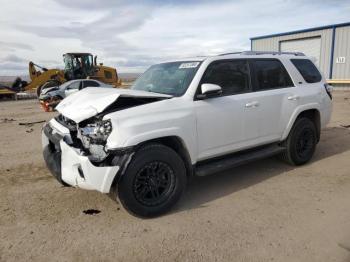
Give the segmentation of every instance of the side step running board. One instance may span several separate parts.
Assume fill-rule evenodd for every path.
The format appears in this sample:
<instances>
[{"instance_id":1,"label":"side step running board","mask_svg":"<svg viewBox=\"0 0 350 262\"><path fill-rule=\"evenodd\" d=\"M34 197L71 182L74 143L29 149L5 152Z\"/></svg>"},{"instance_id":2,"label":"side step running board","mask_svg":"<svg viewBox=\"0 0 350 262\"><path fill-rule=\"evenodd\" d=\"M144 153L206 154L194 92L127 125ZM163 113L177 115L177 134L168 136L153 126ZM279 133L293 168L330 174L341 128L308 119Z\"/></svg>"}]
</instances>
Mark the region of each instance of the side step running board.
<instances>
[{"instance_id":1,"label":"side step running board","mask_svg":"<svg viewBox=\"0 0 350 262\"><path fill-rule=\"evenodd\" d=\"M268 146L260 147L257 149L250 150L229 155L223 158L210 160L211 161L206 161L202 163L198 163L195 170L195 174L198 176L204 176L224 171L256 160L266 158L283 152L286 148L276 145L270 145Z\"/></svg>"}]
</instances>

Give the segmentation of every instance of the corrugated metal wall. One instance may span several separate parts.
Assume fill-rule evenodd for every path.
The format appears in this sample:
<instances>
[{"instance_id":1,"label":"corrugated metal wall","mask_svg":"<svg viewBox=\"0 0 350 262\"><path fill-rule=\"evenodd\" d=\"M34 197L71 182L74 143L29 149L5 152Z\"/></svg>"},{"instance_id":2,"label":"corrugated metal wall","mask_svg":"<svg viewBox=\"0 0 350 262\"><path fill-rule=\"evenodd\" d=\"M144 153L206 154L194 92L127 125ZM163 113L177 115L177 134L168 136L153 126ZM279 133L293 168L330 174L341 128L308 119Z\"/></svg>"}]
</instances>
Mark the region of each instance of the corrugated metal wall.
<instances>
[{"instance_id":1,"label":"corrugated metal wall","mask_svg":"<svg viewBox=\"0 0 350 262\"><path fill-rule=\"evenodd\" d=\"M328 79L330 67L331 48L332 38L332 29L325 29L323 30L319 30L310 32L298 33L289 35L270 37L271 38L257 39L252 41L252 51L279 51L280 40L281 41L296 39L300 39L314 37L321 37L321 56L319 64L320 69Z\"/></svg>"},{"instance_id":2,"label":"corrugated metal wall","mask_svg":"<svg viewBox=\"0 0 350 262\"><path fill-rule=\"evenodd\" d=\"M315 59L315 63L318 67L320 65L321 51L321 37L314 37L310 38L296 39L284 41L280 41L280 45L279 50L283 52L283 51L288 52L303 52L307 55L314 58Z\"/></svg>"},{"instance_id":3,"label":"corrugated metal wall","mask_svg":"<svg viewBox=\"0 0 350 262\"><path fill-rule=\"evenodd\" d=\"M334 51L333 72L333 79L350 79L350 26L346 26L348 27L340 27L336 28L335 47ZM345 57L345 63L336 63L337 57Z\"/></svg>"}]
</instances>

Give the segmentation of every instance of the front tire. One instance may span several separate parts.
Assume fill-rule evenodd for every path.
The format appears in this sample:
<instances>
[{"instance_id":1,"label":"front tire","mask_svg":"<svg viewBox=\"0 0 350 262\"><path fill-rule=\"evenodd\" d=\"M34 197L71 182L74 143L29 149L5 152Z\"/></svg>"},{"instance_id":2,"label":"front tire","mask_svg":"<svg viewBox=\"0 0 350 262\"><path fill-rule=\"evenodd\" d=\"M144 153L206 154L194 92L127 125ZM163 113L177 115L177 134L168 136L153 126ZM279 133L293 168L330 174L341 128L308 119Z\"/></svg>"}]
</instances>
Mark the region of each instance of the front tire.
<instances>
[{"instance_id":1,"label":"front tire","mask_svg":"<svg viewBox=\"0 0 350 262\"><path fill-rule=\"evenodd\" d=\"M302 165L308 162L312 157L315 151L317 142L317 133L315 125L309 118L300 118L296 120L296 121L288 137L282 145L286 147L286 151L281 154L281 159L288 163L292 165Z\"/></svg>"},{"instance_id":2,"label":"front tire","mask_svg":"<svg viewBox=\"0 0 350 262\"><path fill-rule=\"evenodd\" d=\"M132 214L141 217L154 217L165 213L171 209L175 203L179 200L186 185L186 170L182 159L174 150L161 144L147 144L139 149L135 154L126 171L121 178L118 184L118 195L121 202L125 209Z\"/></svg>"}]
</instances>

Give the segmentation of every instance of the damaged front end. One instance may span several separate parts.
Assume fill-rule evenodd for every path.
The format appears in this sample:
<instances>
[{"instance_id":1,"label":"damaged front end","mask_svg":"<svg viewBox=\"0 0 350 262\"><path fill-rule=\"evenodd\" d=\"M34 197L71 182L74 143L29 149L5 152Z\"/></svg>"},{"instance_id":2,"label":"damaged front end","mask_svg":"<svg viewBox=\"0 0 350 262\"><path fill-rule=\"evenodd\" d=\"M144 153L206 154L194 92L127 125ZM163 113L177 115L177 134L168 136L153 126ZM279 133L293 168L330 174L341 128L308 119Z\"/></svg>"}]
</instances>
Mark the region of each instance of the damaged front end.
<instances>
[{"instance_id":1,"label":"damaged front end","mask_svg":"<svg viewBox=\"0 0 350 262\"><path fill-rule=\"evenodd\" d=\"M57 118L58 122L63 124L69 122L69 128L72 140L72 145L80 148L85 154L92 163L96 166L110 166L121 165L123 164L121 160L124 156L127 157L133 152L133 147L111 150L107 149L106 142L107 144L107 139L111 133L113 129L111 119L103 120L103 116L106 114L99 114L99 115L88 119L79 123L80 124L75 124L73 120L68 120L60 114Z\"/></svg>"},{"instance_id":2,"label":"damaged front end","mask_svg":"<svg viewBox=\"0 0 350 262\"><path fill-rule=\"evenodd\" d=\"M131 159L134 149L134 147L108 148L107 144L108 138L114 131L115 135L117 121L106 119L105 116L115 112L124 110L129 108L159 101L170 98L171 96L140 91L93 88L87 88L64 99L56 108L60 114L43 127L42 140L44 151L44 158L52 174L63 184L87 189L91 189L106 193L110 191L111 186L124 172Z\"/></svg>"},{"instance_id":3,"label":"damaged front end","mask_svg":"<svg viewBox=\"0 0 350 262\"><path fill-rule=\"evenodd\" d=\"M133 148L126 148L119 150L106 150L106 140L111 130L111 123L103 121L100 119L93 118L78 124L62 115L59 115L44 126L42 138L44 159L49 169L56 179L62 184L66 186L73 186L85 189L96 190L105 193L109 192L113 182L116 182L119 176L125 168L130 159L133 152Z\"/></svg>"}]
</instances>

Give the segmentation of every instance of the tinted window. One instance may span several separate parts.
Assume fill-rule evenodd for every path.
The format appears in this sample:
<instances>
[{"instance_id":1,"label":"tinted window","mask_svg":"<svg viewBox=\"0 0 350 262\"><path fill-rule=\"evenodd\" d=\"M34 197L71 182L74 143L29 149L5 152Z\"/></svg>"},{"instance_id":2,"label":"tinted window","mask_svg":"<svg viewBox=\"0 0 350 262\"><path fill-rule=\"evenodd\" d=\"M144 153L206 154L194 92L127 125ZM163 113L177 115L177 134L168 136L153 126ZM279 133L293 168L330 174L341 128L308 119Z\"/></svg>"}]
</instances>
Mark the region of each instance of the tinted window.
<instances>
[{"instance_id":1,"label":"tinted window","mask_svg":"<svg viewBox=\"0 0 350 262\"><path fill-rule=\"evenodd\" d=\"M247 62L243 60L224 60L222 61L216 61L209 65L202 79L201 83L208 83L215 84L221 86L222 90L222 95L224 96L242 93L249 92L250 88L249 72Z\"/></svg>"},{"instance_id":2,"label":"tinted window","mask_svg":"<svg viewBox=\"0 0 350 262\"><path fill-rule=\"evenodd\" d=\"M69 89L79 89L81 81L80 83L80 81L76 81L72 83L66 88Z\"/></svg>"},{"instance_id":3,"label":"tinted window","mask_svg":"<svg viewBox=\"0 0 350 262\"><path fill-rule=\"evenodd\" d=\"M321 75L316 67L310 60L306 59L291 59L291 61L303 77L306 82L309 83L313 83L320 82L322 78Z\"/></svg>"},{"instance_id":4,"label":"tinted window","mask_svg":"<svg viewBox=\"0 0 350 262\"><path fill-rule=\"evenodd\" d=\"M281 88L290 87L294 85L286 70L280 61L275 59L262 59L260 60L253 60L249 62L252 67L253 74L252 78L254 83L254 90L258 91L260 90L264 90Z\"/></svg>"},{"instance_id":5,"label":"tinted window","mask_svg":"<svg viewBox=\"0 0 350 262\"><path fill-rule=\"evenodd\" d=\"M84 87L82 88L89 87L99 87L100 86L99 83L98 83L94 81L84 81Z\"/></svg>"}]
</instances>

